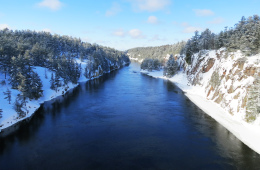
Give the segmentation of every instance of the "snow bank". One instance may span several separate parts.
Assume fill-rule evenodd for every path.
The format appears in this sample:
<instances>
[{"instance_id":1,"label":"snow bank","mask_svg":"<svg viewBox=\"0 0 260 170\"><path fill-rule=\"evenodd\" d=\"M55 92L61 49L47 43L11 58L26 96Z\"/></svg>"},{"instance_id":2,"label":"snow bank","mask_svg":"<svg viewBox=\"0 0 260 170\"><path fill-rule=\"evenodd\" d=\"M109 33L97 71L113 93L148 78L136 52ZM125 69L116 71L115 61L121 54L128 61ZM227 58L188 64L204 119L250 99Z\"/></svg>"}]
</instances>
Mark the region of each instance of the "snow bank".
<instances>
[{"instance_id":1,"label":"snow bank","mask_svg":"<svg viewBox=\"0 0 260 170\"><path fill-rule=\"evenodd\" d=\"M79 82L85 82L89 80L83 74L87 64L89 62L88 60L84 60L82 61L78 59L74 59L81 67L81 75L79 79L77 84L69 83L60 87L55 90L50 89L51 84L50 83L52 73L55 74L52 71L42 67L35 67L34 71L39 75L42 82L43 88L42 86L43 93L42 97L37 100L31 100L27 99L26 109L27 111L26 116L21 118L17 114L13 107L17 95L21 93L20 91L13 89L11 89L11 85L9 85L9 80L8 82L9 77L5 78L4 74L0 73L0 82L4 81L7 82L3 85L0 84L0 109L4 110L3 111L2 114L2 118L0 118L0 132L4 129L9 127L30 117L35 113L35 111L39 109L40 105L46 101L48 101L65 94L65 93L79 85ZM10 105L7 99L3 99L6 97L3 94L8 88L11 92L11 100ZM93 78L97 78L103 75L101 75L101 74ZM109 61L112 67L114 65ZM115 69L119 69L119 67L115 67Z\"/></svg>"},{"instance_id":2,"label":"snow bank","mask_svg":"<svg viewBox=\"0 0 260 170\"><path fill-rule=\"evenodd\" d=\"M4 85L0 85L0 109L4 110L3 111L2 114L2 118L0 118L0 132L4 129L13 125L32 116L35 112L39 108L41 104L45 102L53 99L59 96L63 95L68 91L79 85L77 84L68 83L68 84L58 88L57 91L50 89L50 84L51 74L54 73L46 68L40 67L35 67L35 72L39 75L42 82L43 96L37 100L26 100L29 102L25 105L28 111L25 117L21 118L19 118L16 112L13 108L13 104L15 101L17 95L21 93L20 91L13 89L11 89L11 86L8 81L9 77L5 79L4 74L0 74L0 82L4 80L5 80L6 84ZM11 101L9 105L9 103L3 94L8 88L11 92ZM79 77L79 82L85 82L89 80L82 74L80 78ZM86 62L81 62L80 60L76 60L77 62L81 64L82 70L86 67Z\"/></svg>"},{"instance_id":3,"label":"snow bank","mask_svg":"<svg viewBox=\"0 0 260 170\"><path fill-rule=\"evenodd\" d=\"M180 72L172 78L167 78L163 76L163 71L154 71L150 72L143 70L140 72L156 78L160 78L169 80L176 84L178 87L184 91L186 96L206 113L213 118L227 129L246 145L255 151L260 155L260 119L258 118L255 122L251 124L246 122L241 118L245 115L232 115L225 109L218 104L207 98L206 87L210 80L211 76L217 65L219 61L217 59L212 69L206 73L200 76L200 85L191 85L190 80L192 80L191 75L187 76L186 72ZM233 61L220 63L225 65L222 66L227 70L232 71L232 66L234 59ZM247 83L252 83L250 77L238 85L241 86ZM257 58L251 57L246 65L252 64L253 60ZM214 57L214 54L211 52L207 58ZM235 56L240 58L239 54ZM226 85L231 82L226 82L225 86ZM235 103L233 107L236 107ZM228 98L229 96L225 96Z\"/></svg>"},{"instance_id":4,"label":"snow bank","mask_svg":"<svg viewBox=\"0 0 260 170\"><path fill-rule=\"evenodd\" d=\"M129 57L130 60L136 61L140 63L142 63L143 59L133 58L135 57Z\"/></svg>"}]
</instances>

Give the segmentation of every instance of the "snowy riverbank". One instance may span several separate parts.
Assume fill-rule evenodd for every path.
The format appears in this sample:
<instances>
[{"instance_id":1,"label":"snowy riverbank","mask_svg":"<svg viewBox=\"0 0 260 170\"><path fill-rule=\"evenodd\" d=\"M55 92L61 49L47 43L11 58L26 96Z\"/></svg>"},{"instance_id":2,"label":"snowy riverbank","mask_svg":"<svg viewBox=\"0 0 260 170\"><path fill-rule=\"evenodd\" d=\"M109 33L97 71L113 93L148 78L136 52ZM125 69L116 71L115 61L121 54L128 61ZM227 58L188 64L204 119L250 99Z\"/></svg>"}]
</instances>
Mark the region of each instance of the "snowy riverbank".
<instances>
[{"instance_id":1,"label":"snowy riverbank","mask_svg":"<svg viewBox=\"0 0 260 170\"><path fill-rule=\"evenodd\" d=\"M187 79L185 74L184 73L180 73L169 79L163 76L163 71L156 71L150 72L142 70L141 73L143 73L156 78L160 78L169 80L176 84L178 87L184 91L186 96L194 103L206 113L213 118L227 129L245 144L259 154L260 154L260 144L259 146L260 140L260 120L258 119L252 124L247 123L236 117L231 115L217 104L212 101L206 99L206 95L202 87L198 86L190 86Z\"/></svg>"},{"instance_id":2,"label":"snowy riverbank","mask_svg":"<svg viewBox=\"0 0 260 170\"><path fill-rule=\"evenodd\" d=\"M0 103L1 103L0 107L3 111L2 114L2 118L0 118L0 132L5 129L14 125L24 120L29 118L38 110L42 103L49 101L58 97L65 94L65 93L78 86L79 84L75 84L71 83L71 82L67 84L57 88L57 90L51 90L50 85L51 77L54 72L46 68L42 67L35 67L34 70L39 76L42 82L43 95L37 100L27 100L26 108L27 112L25 116L25 117L20 118L17 114L13 107L13 103L14 103L17 95L21 93L21 92L15 89L11 89L11 86L8 81L9 77L5 78L4 74L0 74L0 81L5 80L5 85L0 85L0 93L2 97L0 99ZM11 92L11 98L10 105L8 100L4 98L3 94L8 88ZM81 64L81 69L83 70L86 66L87 62L85 61L81 61L77 59L76 62L80 64ZM89 80L82 73L78 81L79 82L85 82Z\"/></svg>"},{"instance_id":3,"label":"snowy riverbank","mask_svg":"<svg viewBox=\"0 0 260 170\"><path fill-rule=\"evenodd\" d=\"M50 88L50 84L51 76L53 72L45 68L41 67L35 67L34 71L39 75L42 82L43 95L37 100L27 100L26 108L27 112L25 116L21 118L22 117L19 117L14 109L14 105L13 104L15 101L17 95L21 93L21 92L15 89L11 89L11 86L8 81L9 77L5 79L4 74L0 74L0 80L4 80L6 81L5 85L0 85L1 86L0 91L0 93L2 97L0 98L1 108L3 110L2 114L2 118L0 120L0 132L4 129L5 129L16 124L17 123L29 118L38 110L42 103L53 99L59 96L63 95L70 90L79 85L77 84L69 83L66 85L59 87L56 91L51 89ZM8 88L11 92L11 98L10 105L8 100L4 98L3 94ZM82 75L79 80L79 82L85 82L89 80ZM83 68L86 64L87 63L81 62Z\"/></svg>"}]
</instances>

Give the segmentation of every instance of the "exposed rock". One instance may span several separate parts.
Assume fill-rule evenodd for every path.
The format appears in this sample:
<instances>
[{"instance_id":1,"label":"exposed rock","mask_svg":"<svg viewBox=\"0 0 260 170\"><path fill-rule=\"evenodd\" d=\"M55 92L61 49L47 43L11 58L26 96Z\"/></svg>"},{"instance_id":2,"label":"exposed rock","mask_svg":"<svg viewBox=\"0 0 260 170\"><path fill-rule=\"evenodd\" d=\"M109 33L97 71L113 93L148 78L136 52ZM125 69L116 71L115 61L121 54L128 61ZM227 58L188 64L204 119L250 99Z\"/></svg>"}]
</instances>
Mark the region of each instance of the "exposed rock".
<instances>
[{"instance_id":1,"label":"exposed rock","mask_svg":"<svg viewBox=\"0 0 260 170\"><path fill-rule=\"evenodd\" d=\"M208 91L207 98L210 94L212 90L213 92L214 88L211 86L210 90Z\"/></svg>"},{"instance_id":2,"label":"exposed rock","mask_svg":"<svg viewBox=\"0 0 260 170\"><path fill-rule=\"evenodd\" d=\"M256 72L256 68L254 67L247 67L244 71L243 73L248 76L254 76L254 75Z\"/></svg>"},{"instance_id":3,"label":"exposed rock","mask_svg":"<svg viewBox=\"0 0 260 170\"><path fill-rule=\"evenodd\" d=\"M242 99L242 103L241 108L245 108L247 103L247 95Z\"/></svg>"},{"instance_id":4,"label":"exposed rock","mask_svg":"<svg viewBox=\"0 0 260 170\"><path fill-rule=\"evenodd\" d=\"M191 65L184 64L183 59L178 62L183 66L181 70L185 72L187 76L189 83L193 85L198 85L204 88L206 95L207 99L211 100L217 103L225 110L231 114L234 115L238 114L243 119L246 114L249 92L251 86L255 77L260 77L260 71L256 71L259 67L259 65L255 64L257 57L250 57L252 58L244 57L239 57L244 55L239 52L229 53L224 50L219 50L215 53L212 51L204 51L204 53L200 53L194 54Z\"/></svg>"},{"instance_id":5,"label":"exposed rock","mask_svg":"<svg viewBox=\"0 0 260 170\"><path fill-rule=\"evenodd\" d=\"M216 90L212 98L212 100L218 96L219 96L219 90Z\"/></svg>"},{"instance_id":6,"label":"exposed rock","mask_svg":"<svg viewBox=\"0 0 260 170\"><path fill-rule=\"evenodd\" d=\"M229 94L234 92L233 87L232 85L231 85L227 92L229 93Z\"/></svg>"},{"instance_id":7,"label":"exposed rock","mask_svg":"<svg viewBox=\"0 0 260 170\"><path fill-rule=\"evenodd\" d=\"M205 73L209 71L213 66L215 62L215 59L214 58L210 58L207 63L207 64L204 65L202 69L202 72Z\"/></svg>"},{"instance_id":8,"label":"exposed rock","mask_svg":"<svg viewBox=\"0 0 260 170\"><path fill-rule=\"evenodd\" d=\"M224 94L220 93L218 96L218 97L214 102L218 103L219 105L220 103L223 99Z\"/></svg>"},{"instance_id":9,"label":"exposed rock","mask_svg":"<svg viewBox=\"0 0 260 170\"><path fill-rule=\"evenodd\" d=\"M234 99L238 99L240 96L240 92L234 96Z\"/></svg>"}]
</instances>

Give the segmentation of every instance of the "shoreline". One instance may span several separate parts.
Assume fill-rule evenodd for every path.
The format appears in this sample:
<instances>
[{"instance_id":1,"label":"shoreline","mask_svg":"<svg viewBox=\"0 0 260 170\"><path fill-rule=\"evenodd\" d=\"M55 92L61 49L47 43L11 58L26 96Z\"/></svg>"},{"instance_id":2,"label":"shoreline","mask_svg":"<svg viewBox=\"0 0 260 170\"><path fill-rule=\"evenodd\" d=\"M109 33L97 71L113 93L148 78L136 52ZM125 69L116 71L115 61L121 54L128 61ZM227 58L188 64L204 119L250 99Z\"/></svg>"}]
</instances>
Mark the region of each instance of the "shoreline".
<instances>
[{"instance_id":1,"label":"shoreline","mask_svg":"<svg viewBox=\"0 0 260 170\"><path fill-rule=\"evenodd\" d=\"M127 64L127 62L124 66L117 69L111 70L111 71L90 79L84 78L79 79L78 83L76 84L69 83L68 86L67 90L64 90L67 88L64 86L60 87L56 92L55 94L50 95L41 97L40 99L32 101L31 103L28 103L29 109L28 108L29 112L28 112L25 117L18 119L14 119L11 121L7 122L1 127L0 128L0 136L5 136L5 133L9 133L8 131L12 132L13 131L17 130L22 123L31 119L32 117L40 108L45 102L49 102L49 101L57 99L57 98L67 94L69 92L75 88L79 86L80 83L85 83L91 80L97 79L105 74L108 74L112 72L113 71L118 70L121 68L125 67ZM49 90L51 89L46 89Z\"/></svg>"},{"instance_id":2,"label":"shoreline","mask_svg":"<svg viewBox=\"0 0 260 170\"><path fill-rule=\"evenodd\" d=\"M149 72L145 70L141 70L140 73L156 78L164 79L170 81L179 87L190 100L202 110L216 121L223 126L237 138L246 145L257 153L260 154L260 126L255 124L251 124L237 120L217 104L210 100L208 100L201 95L197 94L199 93L194 93L194 91L193 87L191 86L187 86L188 81L182 83L178 77L179 76L184 76L184 74L182 75L178 74L171 78L167 78L163 76L162 71L157 71ZM196 90L203 90L197 88Z\"/></svg>"},{"instance_id":3,"label":"shoreline","mask_svg":"<svg viewBox=\"0 0 260 170\"><path fill-rule=\"evenodd\" d=\"M31 119L35 113L39 110L43 103L44 104L46 102L53 100L61 96L65 95L70 91L77 87L78 86L80 82L76 83L78 84L74 84L74 86L72 86L63 94L56 93L54 98L52 95L51 97L43 101L35 102L39 105L38 106L34 106L33 109L30 109L30 112L24 117L20 119L16 120L16 122L10 124L9 122L8 125L6 125L0 128L0 135L4 135L5 132L10 130L12 131L11 127L12 128L15 128L13 127L18 126L25 121L27 121ZM87 81L83 81L85 82L89 81L88 79Z\"/></svg>"}]
</instances>

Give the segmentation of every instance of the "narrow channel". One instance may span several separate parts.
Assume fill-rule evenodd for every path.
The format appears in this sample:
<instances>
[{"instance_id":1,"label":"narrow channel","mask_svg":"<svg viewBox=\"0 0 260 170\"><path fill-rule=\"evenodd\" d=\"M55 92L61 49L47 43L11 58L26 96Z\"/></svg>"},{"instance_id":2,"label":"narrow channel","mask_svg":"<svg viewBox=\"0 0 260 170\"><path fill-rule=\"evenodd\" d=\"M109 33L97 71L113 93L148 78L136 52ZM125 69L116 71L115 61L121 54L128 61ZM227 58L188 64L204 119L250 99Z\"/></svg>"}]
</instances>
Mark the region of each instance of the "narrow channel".
<instances>
[{"instance_id":1,"label":"narrow channel","mask_svg":"<svg viewBox=\"0 0 260 170\"><path fill-rule=\"evenodd\" d=\"M139 64L133 62L131 65L94 80L81 84L69 93L53 101L46 102L37 112L30 121L21 125L19 129L6 136L0 136L0 169L121 169L237 169L260 169L260 156L241 142L221 125L201 110L188 99L177 86L167 80L157 79L141 74Z\"/></svg>"}]
</instances>

